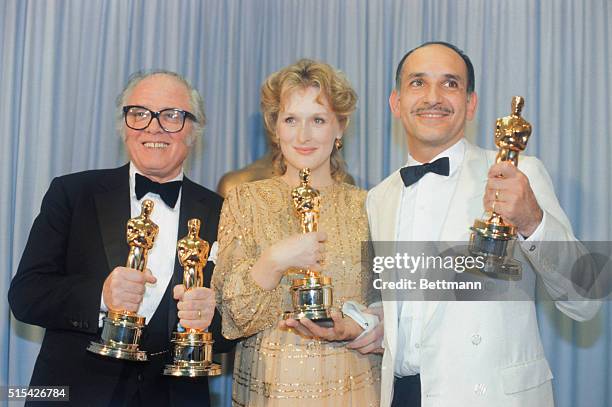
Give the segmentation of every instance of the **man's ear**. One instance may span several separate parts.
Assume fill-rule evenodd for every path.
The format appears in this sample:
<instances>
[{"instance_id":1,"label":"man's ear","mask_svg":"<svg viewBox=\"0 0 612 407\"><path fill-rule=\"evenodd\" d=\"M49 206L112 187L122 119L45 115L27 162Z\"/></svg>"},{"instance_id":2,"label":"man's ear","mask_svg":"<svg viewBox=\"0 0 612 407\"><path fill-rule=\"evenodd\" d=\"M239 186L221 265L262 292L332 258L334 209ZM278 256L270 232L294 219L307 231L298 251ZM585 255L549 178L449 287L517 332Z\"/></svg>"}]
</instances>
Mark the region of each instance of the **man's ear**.
<instances>
[{"instance_id":1,"label":"man's ear","mask_svg":"<svg viewBox=\"0 0 612 407\"><path fill-rule=\"evenodd\" d=\"M400 118L400 96L399 92L395 89L393 89L390 95L389 100L389 105L392 113L394 117L399 118Z\"/></svg>"},{"instance_id":2,"label":"man's ear","mask_svg":"<svg viewBox=\"0 0 612 407\"><path fill-rule=\"evenodd\" d=\"M478 103L478 97L475 91L470 94L468 94L467 104L466 117L468 121L471 121L474 117L477 109Z\"/></svg>"}]
</instances>

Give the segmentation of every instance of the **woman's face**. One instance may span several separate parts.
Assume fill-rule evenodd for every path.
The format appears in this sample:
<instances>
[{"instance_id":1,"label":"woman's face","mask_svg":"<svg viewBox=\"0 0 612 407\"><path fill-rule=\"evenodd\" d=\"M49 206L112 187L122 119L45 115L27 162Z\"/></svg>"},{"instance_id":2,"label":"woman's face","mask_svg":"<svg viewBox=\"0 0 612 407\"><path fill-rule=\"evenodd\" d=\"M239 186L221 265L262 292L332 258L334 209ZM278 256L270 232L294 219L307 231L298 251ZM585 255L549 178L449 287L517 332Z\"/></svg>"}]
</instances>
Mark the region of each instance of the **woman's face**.
<instances>
[{"instance_id":1,"label":"woman's face","mask_svg":"<svg viewBox=\"0 0 612 407\"><path fill-rule=\"evenodd\" d=\"M319 89L315 87L309 87L305 89L296 89L283 96L276 126L276 133L279 139L280 148L285 159L287 170L285 176L295 184L299 178L299 171L303 168L311 168L311 182L316 185L326 185L332 182L330 160L335 140L342 136L342 130L335 113L331 109L327 98L322 96L318 102Z\"/></svg>"}]
</instances>

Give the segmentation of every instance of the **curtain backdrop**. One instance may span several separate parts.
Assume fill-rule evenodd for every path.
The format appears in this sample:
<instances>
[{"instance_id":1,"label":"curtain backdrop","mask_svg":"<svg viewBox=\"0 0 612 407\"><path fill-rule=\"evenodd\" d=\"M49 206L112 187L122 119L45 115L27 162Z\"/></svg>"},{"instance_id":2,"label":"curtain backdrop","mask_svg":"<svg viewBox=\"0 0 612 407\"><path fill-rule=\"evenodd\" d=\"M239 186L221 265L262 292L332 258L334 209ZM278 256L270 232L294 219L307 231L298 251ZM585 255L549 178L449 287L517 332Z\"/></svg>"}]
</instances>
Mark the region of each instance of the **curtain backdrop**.
<instances>
[{"instance_id":1,"label":"curtain backdrop","mask_svg":"<svg viewBox=\"0 0 612 407\"><path fill-rule=\"evenodd\" d=\"M524 115L535 128L526 153L540 157L550 172L561 204L571 219L576 235L583 240L610 240L612 196L610 127L612 84L612 3L608 0L311 0L105 1L4 0L0 2L0 194L0 261L4 271L0 280L0 386L28 384L43 330L16 322L7 305L6 294L43 195L53 177L80 170L119 166L127 160L115 127L115 98L131 72L149 67L180 71L203 93L209 122L203 139L195 147L186 173L213 190L222 174L258 159L266 147L259 105L259 88L265 76L301 57L319 58L345 71L360 97L346 140L344 153L351 173L361 187L370 188L403 163L407 154L400 124L392 120L387 101L397 63L406 51L427 40L448 40L466 51L474 63L480 104L475 121L469 127L468 137L482 146L493 147L493 119L509 114L511 95L526 96ZM612 315L608 302L593 322L576 323L555 311L550 302L541 302L538 309L545 350L554 374L555 397L559 406L612 406L612 353ZM214 381L216 405L230 405L228 377Z\"/></svg>"}]
</instances>

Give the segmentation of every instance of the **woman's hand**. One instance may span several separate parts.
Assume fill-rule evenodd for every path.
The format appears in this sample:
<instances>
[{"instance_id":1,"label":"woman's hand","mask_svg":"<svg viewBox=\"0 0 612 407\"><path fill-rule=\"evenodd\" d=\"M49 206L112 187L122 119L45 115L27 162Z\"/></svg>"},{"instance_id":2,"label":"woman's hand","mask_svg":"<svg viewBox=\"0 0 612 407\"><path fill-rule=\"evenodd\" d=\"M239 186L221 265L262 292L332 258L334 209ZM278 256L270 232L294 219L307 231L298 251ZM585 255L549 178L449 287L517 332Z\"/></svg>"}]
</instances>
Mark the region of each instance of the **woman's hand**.
<instances>
[{"instance_id":1,"label":"woman's hand","mask_svg":"<svg viewBox=\"0 0 612 407\"><path fill-rule=\"evenodd\" d=\"M324 257L324 243L327 238L327 233L319 231L303 234L297 234L280 241L266 249L251 269L251 274L256 283L265 290L272 290L278 285L285 271L290 268L308 268L312 270L320 270L320 263Z\"/></svg>"},{"instance_id":2,"label":"woman's hand","mask_svg":"<svg viewBox=\"0 0 612 407\"><path fill-rule=\"evenodd\" d=\"M331 342L334 341L349 341L358 337L364 331L351 317L343 317L342 313L336 311L332 311L331 315L334 323L333 327L328 328L322 327L307 318L303 318L299 320L289 319L279 321L278 328L283 330L292 329L301 336L308 338L314 338Z\"/></svg>"},{"instance_id":3,"label":"woman's hand","mask_svg":"<svg viewBox=\"0 0 612 407\"><path fill-rule=\"evenodd\" d=\"M268 248L264 254L267 254L270 260L280 268L283 272L291 267L300 268L309 268L313 270L320 270L319 262L323 260L324 252L324 243L327 238L326 233L320 231L303 234L297 234L280 241Z\"/></svg>"}]
</instances>

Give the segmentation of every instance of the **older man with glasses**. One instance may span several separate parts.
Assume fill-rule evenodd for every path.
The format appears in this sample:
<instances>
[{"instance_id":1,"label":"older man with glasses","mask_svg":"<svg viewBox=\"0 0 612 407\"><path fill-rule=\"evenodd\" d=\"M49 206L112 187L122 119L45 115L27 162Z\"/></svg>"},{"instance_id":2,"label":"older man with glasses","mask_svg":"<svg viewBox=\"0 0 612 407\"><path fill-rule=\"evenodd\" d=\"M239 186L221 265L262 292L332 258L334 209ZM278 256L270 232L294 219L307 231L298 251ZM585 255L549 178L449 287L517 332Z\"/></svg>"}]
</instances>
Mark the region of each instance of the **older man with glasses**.
<instances>
[{"instance_id":1,"label":"older man with glasses","mask_svg":"<svg viewBox=\"0 0 612 407\"><path fill-rule=\"evenodd\" d=\"M183 173L183 164L193 144L202 134L205 118L201 95L184 78L173 72L157 71L133 75L118 99L118 125L131 162L117 169L87 171L54 178L43 200L40 213L35 220L22 258L9 292L9 301L14 314L21 321L47 328L31 381L31 386L69 386L70 401L75 405L209 405L207 380L169 378L162 375L163 366L171 360L170 336L179 321L183 327L211 330L215 339L215 351L226 351L232 345L220 335L220 319L215 310L214 295L209 288L201 287L186 291L182 283L182 270L176 258L176 241L187 234L187 219L198 218L202 223L201 237L210 243L215 242L222 200L217 194L189 180ZM110 309L139 313L147 322L139 347L148 353L148 361L143 363L103 357L86 351L89 344L100 336L103 316ZM153 200L154 209L150 219L160 228L153 247L149 252L146 272L124 266L129 248L125 241L126 221L139 215L143 199ZM204 269L205 285L209 285L214 264L210 260Z\"/></svg>"}]
</instances>

